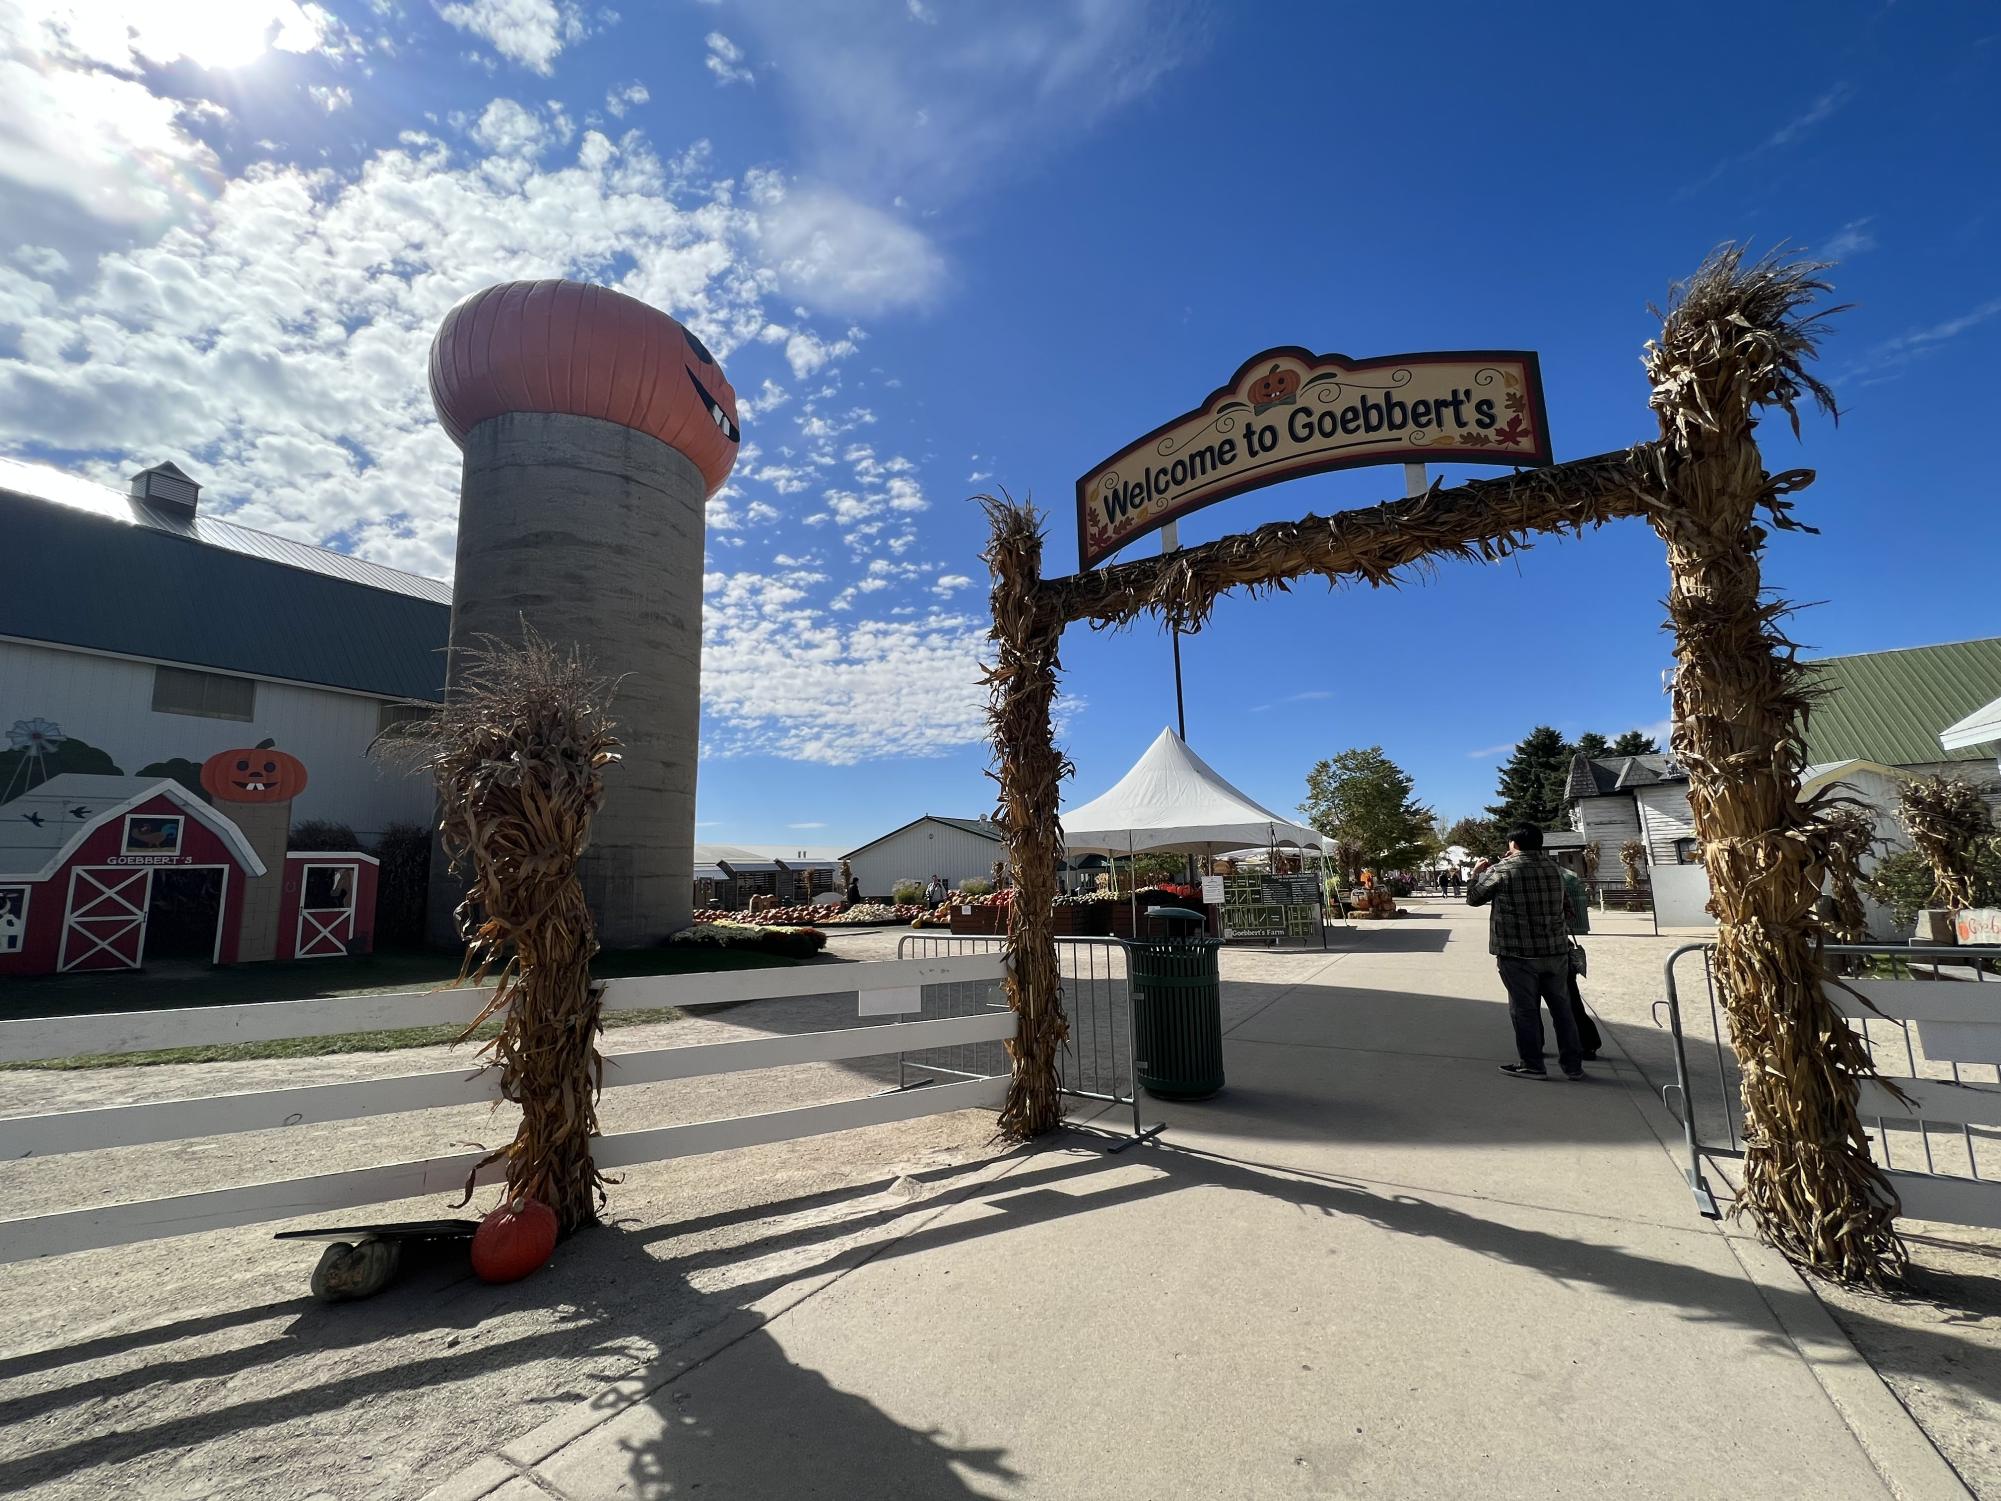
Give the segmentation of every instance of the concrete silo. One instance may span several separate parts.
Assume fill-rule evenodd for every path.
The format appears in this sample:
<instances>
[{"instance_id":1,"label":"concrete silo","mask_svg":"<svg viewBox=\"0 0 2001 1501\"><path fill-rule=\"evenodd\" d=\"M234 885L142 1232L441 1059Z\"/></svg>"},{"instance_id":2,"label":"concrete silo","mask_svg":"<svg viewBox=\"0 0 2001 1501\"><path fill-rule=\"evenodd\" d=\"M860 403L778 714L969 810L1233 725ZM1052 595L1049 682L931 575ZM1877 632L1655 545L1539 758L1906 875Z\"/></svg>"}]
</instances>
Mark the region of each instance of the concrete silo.
<instances>
[{"instance_id":1,"label":"concrete silo","mask_svg":"<svg viewBox=\"0 0 2001 1501\"><path fill-rule=\"evenodd\" d=\"M623 677L613 707L623 760L606 775L606 797L582 871L585 894L607 948L651 943L690 921L697 760L705 500L724 484L737 455L739 438L734 391L705 346L672 317L611 289L549 279L493 285L449 311L430 348L430 388L439 420L464 453L451 635L454 679L463 648L482 635L518 640L523 620L554 643L580 645L604 674Z\"/></svg>"}]
</instances>

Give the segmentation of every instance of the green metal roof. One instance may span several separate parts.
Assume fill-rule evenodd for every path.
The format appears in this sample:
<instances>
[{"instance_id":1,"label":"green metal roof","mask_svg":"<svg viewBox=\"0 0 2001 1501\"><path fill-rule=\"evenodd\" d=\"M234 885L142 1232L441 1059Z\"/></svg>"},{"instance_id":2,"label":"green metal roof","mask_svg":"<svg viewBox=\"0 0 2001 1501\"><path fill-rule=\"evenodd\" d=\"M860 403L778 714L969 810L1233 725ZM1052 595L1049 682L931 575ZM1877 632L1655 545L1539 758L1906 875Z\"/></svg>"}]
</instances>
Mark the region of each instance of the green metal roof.
<instances>
[{"instance_id":1,"label":"green metal roof","mask_svg":"<svg viewBox=\"0 0 2001 1501\"><path fill-rule=\"evenodd\" d=\"M209 518L172 515L112 491L32 466L0 459L0 634L227 672L332 686L397 699L434 700L442 698L451 586Z\"/></svg>"},{"instance_id":2,"label":"green metal roof","mask_svg":"<svg viewBox=\"0 0 2001 1501\"><path fill-rule=\"evenodd\" d=\"M1807 762L1826 763L1860 758L1896 767L1953 760L1992 761L2001 750L2000 742L1947 751L1939 745L1938 732L2001 696L2001 637L1956 643L1826 658L1810 663L1828 696L1814 708L1807 721Z\"/></svg>"}]
</instances>

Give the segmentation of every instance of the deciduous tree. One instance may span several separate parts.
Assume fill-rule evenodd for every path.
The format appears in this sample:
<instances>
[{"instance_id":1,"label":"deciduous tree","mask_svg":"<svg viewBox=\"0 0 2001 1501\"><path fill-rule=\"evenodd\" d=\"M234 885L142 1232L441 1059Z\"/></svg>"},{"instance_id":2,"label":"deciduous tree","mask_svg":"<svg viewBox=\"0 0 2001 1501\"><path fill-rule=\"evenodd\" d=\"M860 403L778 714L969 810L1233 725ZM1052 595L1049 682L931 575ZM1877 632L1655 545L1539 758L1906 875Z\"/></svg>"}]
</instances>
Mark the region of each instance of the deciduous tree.
<instances>
[{"instance_id":1,"label":"deciduous tree","mask_svg":"<svg viewBox=\"0 0 2001 1501\"><path fill-rule=\"evenodd\" d=\"M1413 780L1377 746L1348 750L1316 764L1308 775L1308 795L1300 810L1313 828L1359 850L1365 862L1381 868L1401 868L1423 859L1434 838L1431 810L1415 801Z\"/></svg>"}]
</instances>

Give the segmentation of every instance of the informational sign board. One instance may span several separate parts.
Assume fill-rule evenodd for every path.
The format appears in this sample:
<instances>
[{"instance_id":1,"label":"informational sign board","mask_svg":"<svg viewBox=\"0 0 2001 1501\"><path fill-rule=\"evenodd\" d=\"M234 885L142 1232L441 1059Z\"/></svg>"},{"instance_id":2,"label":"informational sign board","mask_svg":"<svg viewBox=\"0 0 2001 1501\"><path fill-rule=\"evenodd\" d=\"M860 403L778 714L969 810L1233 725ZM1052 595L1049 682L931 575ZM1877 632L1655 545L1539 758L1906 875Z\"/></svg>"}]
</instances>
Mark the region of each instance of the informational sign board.
<instances>
[{"instance_id":1,"label":"informational sign board","mask_svg":"<svg viewBox=\"0 0 2001 1501\"><path fill-rule=\"evenodd\" d=\"M1714 928L1716 919L1706 910L1711 894L1706 869L1699 864L1652 866L1648 871L1657 924L1661 929Z\"/></svg>"},{"instance_id":2,"label":"informational sign board","mask_svg":"<svg viewBox=\"0 0 2001 1501\"><path fill-rule=\"evenodd\" d=\"M1091 568L1134 539L1194 510L1268 484L1334 469L1397 462L1442 462L1541 465L1552 459L1537 355L1524 351L1445 351L1352 360L1285 345L1255 355L1201 405L1157 428L1104 461L1076 482L1080 567Z\"/></svg>"},{"instance_id":3,"label":"informational sign board","mask_svg":"<svg viewBox=\"0 0 2001 1501\"><path fill-rule=\"evenodd\" d=\"M1260 903L1226 906L1224 914L1223 936L1226 941L1260 938L1283 937L1286 931L1285 910L1282 905Z\"/></svg>"},{"instance_id":4,"label":"informational sign board","mask_svg":"<svg viewBox=\"0 0 2001 1501\"><path fill-rule=\"evenodd\" d=\"M1218 875L1206 875L1201 877L1201 901L1206 905L1221 905L1224 901L1224 878Z\"/></svg>"},{"instance_id":5,"label":"informational sign board","mask_svg":"<svg viewBox=\"0 0 2001 1501\"><path fill-rule=\"evenodd\" d=\"M2001 946L2001 909L1988 908L1984 909L1962 909L1955 914L1955 931L1959 944L1979 946Z\"/></svg>"},{"instance_id":6,"label":"informational sign board","mask_svg":"<svg viewBox=\"0 0 2001 1501\"><path fill-rule=\"evenodd\" d=\"M1310 875L1266 876L1262 883L1265 900L1285 905L1314 905L1322 900L1318 878Z\"/></svg>"}]
</instances>

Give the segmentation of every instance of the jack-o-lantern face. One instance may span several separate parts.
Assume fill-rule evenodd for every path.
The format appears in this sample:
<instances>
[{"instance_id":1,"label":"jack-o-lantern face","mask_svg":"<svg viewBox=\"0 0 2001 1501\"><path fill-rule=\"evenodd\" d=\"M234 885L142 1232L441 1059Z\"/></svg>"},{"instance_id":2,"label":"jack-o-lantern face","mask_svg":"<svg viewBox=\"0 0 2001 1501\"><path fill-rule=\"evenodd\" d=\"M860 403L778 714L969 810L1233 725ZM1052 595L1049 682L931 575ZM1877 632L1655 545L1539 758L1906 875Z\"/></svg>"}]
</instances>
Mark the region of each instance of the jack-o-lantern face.
<instances>
[{"instance_id":1,"label":"jack-o-lantern face","mask_svg":"<svg viewBox=\"0 0 2001 1501\"><path fill-rule=\"evenodd\" d=\"M692 357L685 367L690 381L711 421L731 445L740 442L740 431L736 421L734 393L709 351L696 335L684 327L682 331Z\"/></svg>"},{"instance_id":2,"label":"jack-o-lantern face","mask_svg":"<svg viewBox=\"0 0 2001 1501\"><path fill-rule=\"evenodd\" d=\"M291 801L304 790L308 780L305 767L297 758L273 748L274 742L267 739L254 748L226 750L208 758L201 770L202 787L218 800L241 803L281 803Z\"/></svg>"},{"instance_id":3,"label":"jack-o-lantern face","mask_svg":"<svg viewBox=\"0 0 2001 1501\"><path fill-rule=\"evenodd\" d=\"M1299 387L1299 375L1274 363L1268 372L1253 383L1250 389L1251 399L1260 411L1271 405L1292 403Z\"/></svg>"}]
</instances>

